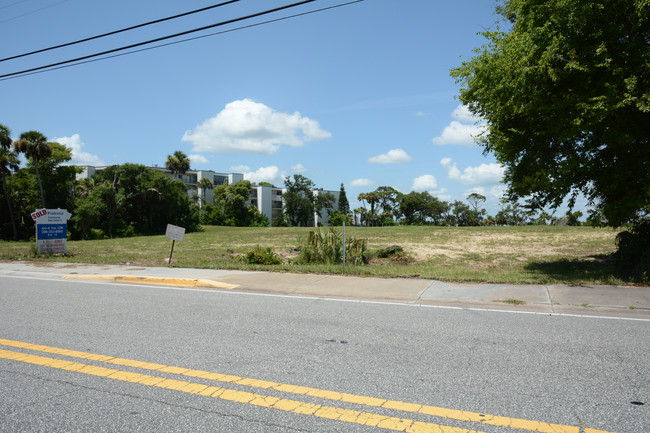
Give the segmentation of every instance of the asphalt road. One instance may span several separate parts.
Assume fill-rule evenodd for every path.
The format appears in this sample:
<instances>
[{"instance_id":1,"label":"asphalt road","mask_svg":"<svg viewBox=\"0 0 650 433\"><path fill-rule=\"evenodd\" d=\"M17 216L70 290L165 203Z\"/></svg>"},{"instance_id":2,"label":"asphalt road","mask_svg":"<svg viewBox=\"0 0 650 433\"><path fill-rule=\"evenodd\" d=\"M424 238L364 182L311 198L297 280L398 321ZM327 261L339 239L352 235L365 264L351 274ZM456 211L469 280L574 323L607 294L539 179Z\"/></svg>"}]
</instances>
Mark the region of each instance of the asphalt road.
<instances>
[{"instance_id":1,"label":"asphalt road","mask_svg":"<svg viewBox=\"0 0 650 433\"><path fill-rule=\"evenodd\" d=\"M588 433L599 431L626 433L650 433L650 322L639 320L534 315L505 312L443 309L431 306L350 301L78 281L24 278L0 276L0 431L111 431L350 432L395 431L457 433L474 430L488 433L537 431ZM158 364L136 364L132 360Z\"/></svg>"}]
</instances>

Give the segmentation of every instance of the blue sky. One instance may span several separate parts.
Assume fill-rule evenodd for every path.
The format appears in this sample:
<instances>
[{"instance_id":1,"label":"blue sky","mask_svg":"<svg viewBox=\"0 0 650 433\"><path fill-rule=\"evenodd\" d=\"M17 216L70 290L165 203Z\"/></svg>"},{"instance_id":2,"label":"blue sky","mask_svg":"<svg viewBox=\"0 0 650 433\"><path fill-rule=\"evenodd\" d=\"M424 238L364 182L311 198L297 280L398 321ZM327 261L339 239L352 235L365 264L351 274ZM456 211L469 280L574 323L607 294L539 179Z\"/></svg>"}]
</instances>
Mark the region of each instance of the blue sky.
<instances>
[{"instance_id":1,"label":"blue sky","mask_svg":"<svg viewBox=\"0 0 650 433\"><path fill-rule=\"evenodd\" d=\"M192 168L242 172L247 179L283 185L283 176L302 173L324 189L338 190L342 182L353 207L358 206L357 195L387 184L403 192L428 191L445 201L464 200L471 191L485 194L489 213L497 213L503 186L500 182L503 171L492 155L486 156L470 137L482 128L457 101L458 87L448 73L485 41L478 33L495 27L494 0L366 0L352 5L119 57L0 82L2 101L0 121L12 129L14 136L32 129L73 148L74 164L101 165L130 162L162 166L168 155L179 149L190 156ZM88 2L80 0L0 0L0 30L2 41L1 58L146 22L214 4L210 1L186 0ZM292 1L244 0L210 11L91 42L20 59L0 63L0 75L52 63L195 28L287 4ZM289 10L187 36L197 36L342 3L330 0L320 0Z\"/></svg>"}]
</instances>

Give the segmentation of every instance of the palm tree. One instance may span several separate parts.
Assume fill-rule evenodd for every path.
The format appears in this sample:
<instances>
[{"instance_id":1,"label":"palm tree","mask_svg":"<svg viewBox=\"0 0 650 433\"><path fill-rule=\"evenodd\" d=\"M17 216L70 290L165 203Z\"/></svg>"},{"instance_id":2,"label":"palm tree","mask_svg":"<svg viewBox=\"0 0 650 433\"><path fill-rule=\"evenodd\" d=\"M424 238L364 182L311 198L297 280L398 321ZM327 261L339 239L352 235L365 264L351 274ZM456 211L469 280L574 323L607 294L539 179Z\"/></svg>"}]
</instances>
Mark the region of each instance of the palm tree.
<instances>
[{"instance_id":1,"label":"palm tree","mask_svg":"<svg viewBox=\"0 0 650 433\"><path fill-rule=\"evenodd\" d=\"M2 179L3 194L6 199L13 231L13 237L15 241L18 240L17 229L10 198L7 189L6 180L6 176L10 175L12 171L18 170L19 165L19 161L16 153L11 150L12 141L10 137L11 134L10 129L0 123L0 175Z\"/></svg>"},{"instance_id":2,"label":"palm tree","mask_svg":"<svg viewBox=\"0 0 650 433\"><path fill-rule=\"evenodd\" d=\"M207 178L203 178L198 181L197 186L199 188L202 190L203 202L204 203L206 203L206 197L205 199L206 194L206 190L211 189L213 189L213 183Z\"/></svg>"},{"instance_id":3,"label":"palm tree","mask_svg":"<svg viewBox=\"0 0 650 433\"><path fill-rule=\"evenodd\" d=\"M47 138L41 133L37 131L29 131L21 134L18 141L14 143L15 150L20 153L24 153L27 158L32 160L32 163L36 171L37 179L41 196L42 204L42 208L46 207L44 194L38 164L38 162L49 158L52 154L52 145L47 142Z\"/></svg>"},{"instance_id":4,"label":"palm tree","mask_svg":"<svg viewBox=\"0 0 650 433\"><path fill-rule=\"evenodd\" d=\"M170 170L172 174L185 174L190 168L190 161L186 154L181 151L175 151L173 155L168 155L167 161L165 163L165 167Z\"/></svg>"},{"instance_id":5,"label":"palm tree","mask_svg":"<svg viewBox=\"0 0 650 433\"><path fill-rule=\"evenodd\" d=\"M366 222L366 226L375 226L376 213L377 213L375 208L377 203L379 202L381 198L379 193L376 191L365 193L360 193L357 200L361 201L365 209L365 202L367 201L370 205L370 210L365 213Z\"/></svg>"}]
</instances>

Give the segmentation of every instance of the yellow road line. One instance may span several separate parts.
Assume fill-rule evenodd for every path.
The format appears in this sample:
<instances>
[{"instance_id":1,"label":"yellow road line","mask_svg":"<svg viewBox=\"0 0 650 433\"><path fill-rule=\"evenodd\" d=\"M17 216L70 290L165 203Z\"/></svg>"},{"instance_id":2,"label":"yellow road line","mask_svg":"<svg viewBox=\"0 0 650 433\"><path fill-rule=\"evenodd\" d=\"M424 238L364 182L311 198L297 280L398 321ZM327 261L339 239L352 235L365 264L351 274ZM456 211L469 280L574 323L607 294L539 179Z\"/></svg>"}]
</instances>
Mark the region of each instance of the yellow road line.
<instances>
[{"instance_id":1,"label":"yellow road line","mask_svg":"<svg viewBox=\"0 0 650 433\"><path fill-rule=\"evenodd\" d=\"M170 366L78 351L4 339L0 339L1 345L66 356L85 359L155 371L165 372L216 381L264 389L270 389L293 394L310 396L330 400L428 415L438 417L479 423L496 426L513 428L542 433L580 433L580 427L534 421L438 407L370 397L287 384L204 371ZM585 433L613 433L606 431L591 429L585 429Z\"/></svg>"},{"instance_id":2,"label":"yellow road line","mask_svg":"<svg viewBox=\"0 0 650 433\"><path fill-rule=\"evenodd\" d=\"M351 423L410 433L486 433L478 431L429 423L346 409L269 396L248 392L177 380L103 367L0 349L0 358L92 375L125 382L137 383L145 385L174 390L257 406Z\"/></svg>"},{"instance_id":3,"label":"yellow road line","mask_svg":"<svg viewBox=\"0 0 650 433\"><path fill-rule=\"evenodd\" d=\"M62 276L63 279L77 279L100 280L110 280L119 282L132 283L190 287L210 287L231 290L238 287L237 285L206 279L177 278L163 277L138 276L118 275L92 275L71 274Z\"/></svg>"}]
</instances>

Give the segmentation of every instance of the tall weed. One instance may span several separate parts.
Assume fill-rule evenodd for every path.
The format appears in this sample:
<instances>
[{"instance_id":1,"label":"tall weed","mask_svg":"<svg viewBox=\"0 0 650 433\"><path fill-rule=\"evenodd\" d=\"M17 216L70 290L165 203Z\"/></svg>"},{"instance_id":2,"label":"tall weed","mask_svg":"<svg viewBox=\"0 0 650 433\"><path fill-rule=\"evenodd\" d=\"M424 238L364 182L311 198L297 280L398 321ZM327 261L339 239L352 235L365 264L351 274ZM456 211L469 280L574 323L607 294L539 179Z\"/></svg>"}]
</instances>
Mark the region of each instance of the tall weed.
<instances>
[{"instance_id":1,"label":"tall weed","mask_svg":"<svg viewBox=\"0 0 650 433\"><path fill-rule=\"evenodd\" d=\"M343 263L343 237L341 232L332 228L323 231L319 228L315 231L309 231L306 241L300 249L300 254L296 260L297 263L309 264L312 263L322 263L330 265ZM367 240L354 237L348 237L345 243L346 263L357 264L362 264L367 263Z\"/></svg>"}]
</instances>

